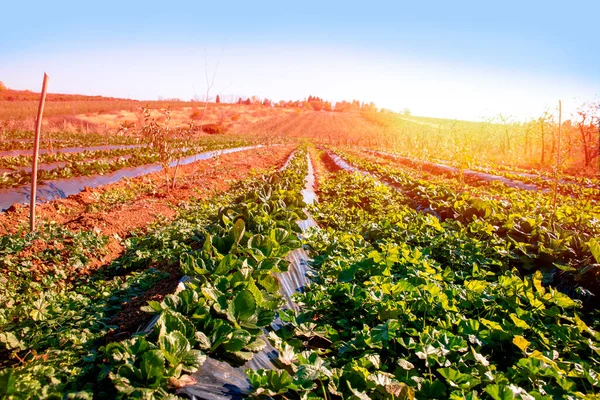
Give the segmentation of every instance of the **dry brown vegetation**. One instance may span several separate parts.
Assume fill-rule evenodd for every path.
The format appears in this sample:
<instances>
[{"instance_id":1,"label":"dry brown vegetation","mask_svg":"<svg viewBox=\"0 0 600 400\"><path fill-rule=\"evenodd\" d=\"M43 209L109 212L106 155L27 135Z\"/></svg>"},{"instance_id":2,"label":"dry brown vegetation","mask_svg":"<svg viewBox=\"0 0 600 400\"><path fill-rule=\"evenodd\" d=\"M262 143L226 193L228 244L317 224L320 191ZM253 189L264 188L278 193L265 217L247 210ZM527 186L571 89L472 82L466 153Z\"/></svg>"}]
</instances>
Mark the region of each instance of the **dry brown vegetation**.
<instances>
[{"instance_id":1,"label":"dry brown vegetation","mask_svg":"<svg viewBox=\"0 0 600 400\"><path fill-rule=\"evenodd\" d=\"M193 121L197 123L201 121L209 126L202 131L211 134L225 133L235 125L253 123L277 114L285 114L293 111L288 109L267 107L260 104L235 104L190 102L169 100L159 101L142 101L127 99L110 98L99 96L90 96L49 93L47 97L44 112L44 129L51 131L73 132L75 131L100 133L115 132L123 126L130 128L139 127L143 121L141 108L146 107L151 110L152 116L160 120L161 110L167 108L171 109L171 120L174 125L183 125ZM0 91L0 125L3 130L33 130L40 94L28 91L17 91L7 89Z\"/></svg>"},{"instance_id":2,"label":"dry brown vegetation","mask_svg":"<svg viewBox=\"0 0 600 400\"><path fill-rule=\"evenodd\" d=\"M575 115L563 115L559 138L559 126L556 113L545 112L541 117L523 122L514 121L507 117L500 115L485 121L478 122L418 117L409 117L393 113L371 112L362 113L364 118L378 127L381 134L376 147L382 150L392 150L416 158L451 162L466 167L470 165L490 165L540 169L551 171L560 159L560 168L571 173L593 175L598 174L600 166L598 159L600 142L598 103L582 104Z\"/></svg>"}]
</instances>

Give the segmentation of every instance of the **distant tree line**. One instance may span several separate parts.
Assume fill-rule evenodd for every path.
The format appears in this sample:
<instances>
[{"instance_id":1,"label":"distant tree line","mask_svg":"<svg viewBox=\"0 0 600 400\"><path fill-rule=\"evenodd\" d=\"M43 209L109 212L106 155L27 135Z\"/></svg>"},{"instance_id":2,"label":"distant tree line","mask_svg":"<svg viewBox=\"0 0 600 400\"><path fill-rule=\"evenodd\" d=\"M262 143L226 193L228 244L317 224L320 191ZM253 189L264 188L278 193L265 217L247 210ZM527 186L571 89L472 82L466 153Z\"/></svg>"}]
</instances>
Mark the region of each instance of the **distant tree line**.
<instances>
[{"instance_id":1,"label":"distant tree line","mask_svg":"<svg viewBox=\"0 0 600 400\"><path fill-rule=\"evenodd\" d=\"M319 111L353 112L368 111L377 113L378 109L374 102L367 103L357 100L337 102L334 104L319 97L310 95L307 99L301 100L281 100L278 102L274 102L267 98L261 100L258 96L253 96L245 98L239 97L236 104L245 105L260 105L272 107L291 108Z\"/></svg>"}]
</instances>

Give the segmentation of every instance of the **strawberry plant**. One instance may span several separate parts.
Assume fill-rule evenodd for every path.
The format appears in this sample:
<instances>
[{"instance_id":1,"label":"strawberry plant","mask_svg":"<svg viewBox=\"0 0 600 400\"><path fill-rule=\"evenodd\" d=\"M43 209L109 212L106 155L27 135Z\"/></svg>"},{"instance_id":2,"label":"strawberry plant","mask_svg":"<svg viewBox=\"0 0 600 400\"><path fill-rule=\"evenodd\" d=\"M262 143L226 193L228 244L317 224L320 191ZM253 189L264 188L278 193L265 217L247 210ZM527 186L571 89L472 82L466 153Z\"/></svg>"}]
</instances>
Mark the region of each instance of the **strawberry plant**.
<instances>
[{"instance_id":1,"label":"strawberry plant","mask_svg":"<svg viewBox=\"0 0 600 400\"><path fill-rule=\"evenodd\" d=\"M78 269L88 268L90 254L102 252L107 240L93 232L73 232L55 225L44 225L37 233L0 236L0 258L3 268L0 278L0 294L7 304L0 315L0 394L17 398L41 398L71 396L129 397L134 396L171 396L174 388L192 383L190 375L202 362L206 354L233 361L253 354L263 345L261 328L270 324L281 301L272 272L287 269L286 253L300 244L294 232L289 229L302 214L300 190L301 172L289 170L276 176L260 176L235 184L230 191L202 201L195 200L182 204L178 216L171 224L158 223L145 235L135 235L126 242L127 251L110 265L95 273L78 276ZM114 344L105 342L115 331L114 319L124 304L139 296L166 277L161 270L177 264L193 278L184 291L168 295L162 302L150 302L147 307L151 314L161 314L150 334ZM216 272L213 268L222 268L219 275L192 270L201 265ZM192 317L206 307L210 310L203 321L197 321ZM226 308L219 309L222 301Z\"/></svg>"},{"instance_id":2,"label":"strawberry plant","mask_svg":"<svg viewBox=\"0 0 600 400\"><path fill-rule=\"evenodd\" d=\"M586 292L600 293L600 284L596 261L590 249L589 242L600 235L599 227L596 223L598 215L597 206L593 200L562 197L560 206L554 209L550 194L540 193L508 188L500 184L483 186L472 186L458 190L462 186L451 178L437 178L419 179L413 172L374 163L340 152L350 163L378 176L385 182L401 190L405 198L404 202L415 208L433 212L443 220L450 219L460 222L475 236L492 238L506 242L511 265L525 272L540 270L545 274L545 279L554 281L556 285L574 294L578 292L589 300L594 301Z\"/></svg>"},{"instance_id":3,"label":"strawberry plant","mask_svg":"<svg viewBox=\"0 0 600 400\"><path fill-rule=\"evenodd\" d=\"M312 232L305 240L312 250L317 277L296 299L304 308L298 312L289 309L282 318L289 324L269 336L285 366L284 371L248 371L256 396L279 398L401 398L405 399L464 398L511 399L595 398L598 387L598 327L596 311L583 312L580 302L544 283L540 271L526 277L507 266L508 258L484 243L477 245L477 239L461 233L466 227L449 218L441 222L427 214L419 213L403 201L403 195L367 176L340 174L322 183L318 202L311 211L323 228ZM437 235L443 236L439 242L431 243Z\"/></svg>"},{"instance_id":4,"label":"strawberry plant","mask_svg":"<svg viewBox=\"0 0 600 400\"><path fill-rule=\"evenodd\" d=\"M118 345L110 345L102 350L110 361L110 378L122 396L140 393L160 397L170 388L178 387L174 382L194 380L181 373L194 371L182 364L182 357L175 359L168 369L164 366L169 357L160 357L161 343L170 335L179 338L185 351L199 351L214 358L227 361L235 365L242 365L266 346L263 330L272 324L283 301L279 293L279 283L273 274L287 270L288 262L284 257L300 244L296 234L299 229L294 221L306 218L302 210L304 205L300 191L303 186L307 156L301 151L281 174L276 174L263 181L254 181L251 186L229 204L219 209L216 215L205 220L202 229L189 231L179 238L184 245L176 249L171 248L163 260L178 260L180 268L189 278L182 289L165 297L161 302L151 301L142 309L159 316L150 333L132 340L129 353L135 353L131 359L122 357L124 350ZM148 369L142 370L145 357L149 357L165 371L159 376ZM183 233L180 229L171 229L169 235ZM197 357L195 367L201 364L203 358ZM139 260L131 266L140 266ZM187 214L191 219L196 214Z\"/></svg>"},{"instance_id":5,"label":"strawberry plant","mask_svg":"<svg viewBox=\"0 0 600 400\"><path fill-rule=\"evenodd\" d=\"M63 160L62 164L58 164L53 168L38 170L38 181L42 182L60 179L68 179L83 176L103 175L120 170L124 168L135 167L159 163L164 167L165 163L169 166L179 162L183 157L195 155L202 150L207 151L226 148L231 146L246 145L248 141L242 140L233 140L228 142L212 141L206 140L192 143L170 140L167 145L157 151L155 147L149 146L133 152L129 148L127 151L89 152L60 154L44 157L48 160ZM15 158L0 158L0 166L4 159L4 164L15 170L0 173L0 188L6 188L24 185L31 181L31 170L26 168L15 168L20 164L30 165L30 157L17 157ZM168 151L168 156L161 154L161 151ZM171 148L171 146L184 146L183 148ZM117 157L107 158L113 154Z\"/></svg>"}]
</instances>

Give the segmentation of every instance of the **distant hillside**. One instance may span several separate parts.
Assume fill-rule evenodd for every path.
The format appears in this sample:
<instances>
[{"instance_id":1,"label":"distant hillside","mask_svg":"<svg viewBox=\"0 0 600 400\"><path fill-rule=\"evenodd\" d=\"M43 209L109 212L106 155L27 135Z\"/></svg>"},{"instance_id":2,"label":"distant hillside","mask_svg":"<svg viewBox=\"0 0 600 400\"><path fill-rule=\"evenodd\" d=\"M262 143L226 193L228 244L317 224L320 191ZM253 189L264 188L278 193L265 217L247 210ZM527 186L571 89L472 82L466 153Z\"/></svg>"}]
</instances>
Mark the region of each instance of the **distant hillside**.
<instances>
[{"instance_id":1,"label":"distant hillside","mask_svg":"<svg viewBox=\"0 0 600 400\"><path fill-rule=\"evenodd\" d=\"M9 89L0 81L0 101L38 101L40 97L40 93L33 92L28 90L15 90ZM72 94L68 94L48 93L46 99L49 101L87 101L118 100L131 100L111 97L95 96Z\"/></svg>"}]
</instances>

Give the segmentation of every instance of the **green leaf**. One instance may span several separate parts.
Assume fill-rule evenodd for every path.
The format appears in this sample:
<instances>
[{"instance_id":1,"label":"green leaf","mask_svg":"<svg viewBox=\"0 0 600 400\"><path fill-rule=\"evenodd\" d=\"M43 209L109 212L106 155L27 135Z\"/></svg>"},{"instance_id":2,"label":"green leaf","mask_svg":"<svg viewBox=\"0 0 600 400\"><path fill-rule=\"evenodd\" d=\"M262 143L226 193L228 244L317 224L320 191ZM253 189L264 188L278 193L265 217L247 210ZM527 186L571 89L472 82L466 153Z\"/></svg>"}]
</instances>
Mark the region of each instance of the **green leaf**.
<instances>
[{"instance_id":1,"label":"green leaf","mask_svg":"<svg viewBox=\"0 0 600 400\"><path fill-rule=\"evenodd\" d=\"M269 388L273 390L277 393L282 393L286 392L288 387L293 383L293 379L287 371L283 370L275 371L277 370L267 370L266 373L266 382Z\"/></svg>"},{"instance_id":2,"label":"green leaf","mask_svg":"<svg viewBox=\"0 0 600 400\"><path fill-rule=\"evenodd\" d=\"M154 328L155 332L159 337L170 332L178 331L184 335L188 340L193 341L195 340L195 336L196 330L192 322L184 316L179 313L165 309L161 314Z\"/></svg>"},{"instance_id":3,"label":"green leaf","mask_svg":"<svg viewBox=\"0 0 600 400\"><path fill-rule=\"evenodd\" d=\"M519 387L512 385L505 385L493 384L485 387L485 392L489 395L495 400L507 400L522 399L526 400L533 399L533 397L529 396L525 390Z\"/></svg>"},{"instance_id":4,"label":"green leaf","mask_svg":"<svg viewBox=\"0 0 600 400\"><path fill-rule=\"evenodd\" d=\"M593 256L596 262L596 263L600 263L600 244L596 238L591 238L588 243L588 245Z\"/></svg>"},{"instance_id":5,"label":"green leaf","mask_svg":"<svg viewBox=\"0 0 600 400\"><path fill-rule=\"evenodd\" d=\"M477 400L479 399L478 395L476 391L472 391L468 393L466 393L462 391L456 390L450 394L449 400Z\"/></svg>"},{"instance_id":6,"label":"green leaf","mask_svg":"<svg viewBox=\"0 0 600 400\"><path fill-rule=\"evenodd\" d=\"M160 350L151 350L143 354L140 365L140 369L142 380L148 387L155 388L159 387L165 371L165 360Z\"/></svg>"},{"instance_id":7,"label":"green leaf","mask_svg":"<svg viewBox=\"0 0 600 400\"><path fill-rule=\"evenodd\" d=\"M242 351L238 351L236 352L230 353L237 357L241 359L241 360L248 361L252 360L255 354L252 352Z\"/></svg>"},{"instance_id":8,"label":"green leaf","mask_svg":"<svg viewBox=\"0 0 600 400\"><path fill-rule=\"evenodd\" d=\"M355 275L358 270L360 265L356 263L347 268L346 268L339 273L338 278L338 282L344 283L347 282L351 282L354 278Z\"/></svg>"},{"instance_id":9,"label":"green leaf","mask_svg":"<svg viewBox=\"0 0 600 400\"><path fill-rule=\"evenodd\" d=\"M458 389L468 390L476 386L480 383L480 380L470 375L462 373L454 369L450 368L441 368L437 370L448 382L451 387L460 388Z\"/></svg>"},{"instance_id":10,"label":"green leaf","mask_svg":"<svg viewBox=\"0 0 600 400\"><path fill-rule=\"evenodd\" d=\"M17 383L17 377L14 370L11 368L7 368L0 371L0 398L8 398L14 394L17 394L16 381Z\"/></svg>"},{"instance_id":11,"label":"green leaf","mask_svg":"<svg viewBox=\"0 0 600 400\"><path fill-rule=\"evenodd\" d=\"M259 338L258 338L253 341L252 342L247 344L244 348L244 350L246 350L254 352L258 352L262 350L266 347L267 343L263 340Z\"/></svg>"},{"instance_id":12,"label":"green leaf","mask_svg":"<svg viewBox=\"0 0 600 400\"><path fill-rule=\"evenodd\" d=\"M553 303L565 309L573 308L577 308L581 306L580 305L569 297L569 296L563 293L556 290L552 290L552 295L550 299Z\"/></svg>"},{"instance_id":13,"label":"green leaf","mask_svg":"<svg viewBox=\"0 0 600 400\"><path fill-rule=\"evenodd\" d=\"M494 321L489 320L482 318L480 320L482 324L492 331L496 330L499 331L504 332L504 330L500 324Z\"/></svg>"},{"instance_id":14,"label":"green leaf","mask_svg":"<svg viewBox=\"0 0 600 400\"><path fill-rule=\"evenodd\" d=\"M147 306L141 307L141 310L147 312L156 312L156 313L160 312L164 309L160 302L154 301L148 301Z\"/></svg>"},{"instance_id":15,"label":"green leaf","mask_svg":"<svg viewBox=\"0 0 600 400\"><path fill-rule=\"evenodd\" d=\"M181 361L185 352L189 351L191 347L186 337L180 331L174 331L160 337L158 341L159 347L162 351L165 358L169 363L173 367L177 366Z\"/></svg>"},{"instance_id":16,"label":"green leaf","mask_svg":"<svg viewBox=\"0 0 600 400\"><path fill-rule=\"evenodd\" d=\"M258 281L259 284L266 290L270 293L278 293L280 288L280 284L277 278L274 276L270 274L265 274L265 275L261 277Z\"/></svg>"},{"instance_id":17,"label":"green leaf","mask_svg":"<svg viewBox=\"0 0 600 400\"><path fill-rule=\"evenodd\" d=\"M521 319L519 319L517 315L515 313L511 313L509 316L515 325L516 326L519 328L524 329L529 329L531 328L526 322Z\"/></svg>"},{"instance_id":18,"label":"green leaf","mask_svg":"<svg viewBox=\"0 0 600 400\"><path fill-rule=\"evenodd\" d=\"M188 372L193 372L197 371L200 366L206 361L206 355L199 350L190 350L183 354L181 361L181 365L183 369Z\"/></svg>"},{"instance_id":19,"label":"green leaf","mask_svg":"<svg viewBox=\"0 0 600 400\"><path fill-rule=\"evenodd\" d=\"M487 287L489 285L486 281L478 280L470 280L465 282L465 287L469 290L479 294L483 292Z\"/></svg>"},{"instance_id":20,"label":"green leaf","mask_svg":"<svg viewBox=\"0 0 600 400\"><path fill-rule=\"evenodd\" d=\"M198 263L194 256L185 252L180 255L180 267L183 273L189 276L204 275L208 274L210 272L204 267L204 263ZM198 261L202 261L201 259Z\"/></svg>"},{"instance_id":21,"label":"green leaf","mask_svg":"<svg viewBox=\"0 0 600 400\"><path fill-rule=\"evenodd\" d=\"M258 250L263 257L274 257L275 250L278 246L276 242L274 242L271 238L258 234L251 237L248 241L248 247L254 250Z\"/></svg>"},{"instance_id":22,"label":"green leaf","mask_svg":"<svg viewBox=\"0 0 600 400\"><path fill-rule=\"evenodd\" d=\"M210 349L211 345L211 341L210 340L203 332L197 331L195 335L196 341L197 341L197 345L200 349L205 350L206 350Z\"/></svg>"},{"instance_id":23,"label":"green leaf","mask_svg":"<svg viewBox=\"0 0 600 400\"><path fill-rule=\"evenodd\" d=\"M224 348L228 351L232 352L236 352L241 350L248 344L249 344L252 339L252 335L247 331L243 329L234 330L230 335L229 339L223 344L223 348Z\"/></svg>"},{"instance_id":24,"label":"green leaf","mask_svg":"<svg viewBox=\"0 0 600 400\"><path fill-rule=\"evenodd\" d=\"M388 341L395 338L397 330L401 327L398 321L393 319L390 319L384 323L376 326L372 329L371 333L371 337L374 342L379 342Z\"/></svg>"},{"instance_id":25,"label":"green leaf","mask_svg":"<svg viewBox=\"0 0 600 400\"><path fill-rule=\"evenodd\" d=\"M11 332L0 332L0 343L3 343L8 350L18 349L22 349L21 350L25 349L25 345Z\"/></svg>"},{"instance_id":26,"label":"green leaf","mask_svg":"<svg viewBox=\"0 0 600 400\"><path fill-rule=\"evenodd\" d=\"M240 242L242 239L244 235L245 231L245 223L243 219L239 218L234 224L230 232L231 237L235 246L239 246Z\"/></svg>"},{"instance_id":27,"label":"green leaf","mask_svg":"<svg viewBox=\"0 0 600 400\"><path fill-rule=\"evenodd\" d=\"M293 386L293 378L286 370L260 370L258 371L248 370L247 373L255 392L267 396L273 396L277 394L283 394L288 392L289 388Z\"/></svg>"},{"instance_id":28,"label":"green leaf","mask_svg":"<svg viewBox=\"0 0 600 400\"><path fill-rule=\"evenodd\" d=\"M241 290L234 298L232 302L230 302L229 307L231 313L237 321L248 321L252 316L255 312L257 307L255 299L251 292L248 290Z\"/></svg>"},{"instance_id":29,"label":"green leaf","mask_svg":"<svg viewBox=\"0 0 600 400\"><path fill-rule=\"evenodd\" d=\"M229 274L234 268L235 270L238 260L236 256L232 254L229 254L224 257L221 260L217 265L217 267L211 273L215 275L225 276Z\"/></svg>"}]
</instances>

